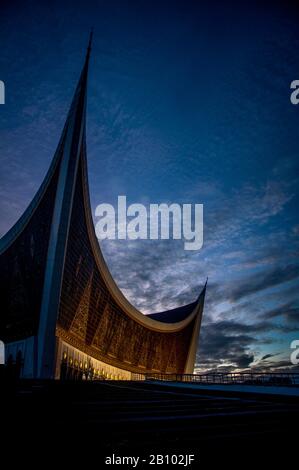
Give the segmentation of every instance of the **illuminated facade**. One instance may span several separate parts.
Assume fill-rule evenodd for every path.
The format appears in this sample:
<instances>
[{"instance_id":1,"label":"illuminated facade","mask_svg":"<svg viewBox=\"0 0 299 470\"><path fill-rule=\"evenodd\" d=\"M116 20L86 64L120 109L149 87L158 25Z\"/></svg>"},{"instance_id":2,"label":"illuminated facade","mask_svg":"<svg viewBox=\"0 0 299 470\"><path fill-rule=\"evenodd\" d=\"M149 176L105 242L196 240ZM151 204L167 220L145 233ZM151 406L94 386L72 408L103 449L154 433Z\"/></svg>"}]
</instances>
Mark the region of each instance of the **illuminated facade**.
<instances>
[{"instance_id":1,"label":"illuminated facade","mask_svg":"<svg viewBox=\"0 0 299 470\"><path fill-rule=\"evenodd\" d=\"M144 315L128 302L113 281L102 255L95 234L90 208L86 158L85 128L87 79L90 50L89 46L85 62L56 152L44 181L27 209L18 221L0 241L0 286L1 304L0 337L6 344L6 359L12 362L18 362L22 376L45 378L91 378L130 379L132 373L193 373L196 351L204 303L205 287L196 301L183 307L152 315Z\"/></svg>"}]
</instances>

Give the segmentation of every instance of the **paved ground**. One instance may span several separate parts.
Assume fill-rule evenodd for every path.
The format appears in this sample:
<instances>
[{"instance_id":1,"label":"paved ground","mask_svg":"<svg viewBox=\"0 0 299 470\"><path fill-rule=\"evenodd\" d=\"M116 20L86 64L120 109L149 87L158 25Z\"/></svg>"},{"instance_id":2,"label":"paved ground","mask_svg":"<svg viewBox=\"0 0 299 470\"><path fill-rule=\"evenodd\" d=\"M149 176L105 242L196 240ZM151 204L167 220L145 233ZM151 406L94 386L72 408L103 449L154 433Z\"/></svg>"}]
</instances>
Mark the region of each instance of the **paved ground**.
<instances>
[{"instance_id":1,"label":"paved ground","mask_svg":"<svg viewBox=\"0 0 299 470\"><path fill-rule=\"evenodd\" d=\"M262 456L270 462L276 452L287 463L292 464L296 445L298 446L299 400L295 397L244 395L237 396L220 391L185 389L144 382L63 382L22 382L7 390L6 405L9 419L5 427L11 435L15 435L16 430L26 438L23 431L30 422L31 431L30 440L34 441L50 431L56 446L69 448L69 440L75 449L87 446L91 453L96 452L99 458L106 455L127 455L131 452L135 455L151 453L195 453L201 462L212 463L218 459L233 461L240 452L243 464L250 460L259 462Z\"/></svg>"}]
</instances>

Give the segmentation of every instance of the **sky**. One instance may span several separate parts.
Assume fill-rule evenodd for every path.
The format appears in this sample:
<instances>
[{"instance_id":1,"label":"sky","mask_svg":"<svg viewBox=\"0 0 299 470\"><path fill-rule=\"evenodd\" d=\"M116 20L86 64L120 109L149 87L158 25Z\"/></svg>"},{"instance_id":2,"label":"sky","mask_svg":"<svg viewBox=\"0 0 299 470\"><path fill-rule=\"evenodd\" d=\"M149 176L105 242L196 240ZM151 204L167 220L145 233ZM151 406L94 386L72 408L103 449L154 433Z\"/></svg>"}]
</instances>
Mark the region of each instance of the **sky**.
<instances>
[{"instance_id":1,"label":"sky","mask_svg":"<svg viewBox=\"0 0 299 470\"><path fill-rule=\"evenodd\" d=\"M238 7L229 2L161 1L2 1L0 23L0 79L5 82L6 104L0 106L0 236L14 224L30 202L41 182L53 157L83 62L90 28L95 30L90 66L87 116L87 144L89 177L92 208L103 202L116 204L118 195L126 195L129 203L196 203L204 205L204 245L200 251L184 251L183 241L173 240L101 241L101 247L114 279L128 299L145 314L179 306L194 301L208 276L209 280L196 364L196 371L267 370L295 370L290 361L290 341L299 338L298 182L299 178L298 145L299 107L290 103L290 83L299 77L299 49L298 10L290 3L243 2Z\"/></svg>"}]
</instances>

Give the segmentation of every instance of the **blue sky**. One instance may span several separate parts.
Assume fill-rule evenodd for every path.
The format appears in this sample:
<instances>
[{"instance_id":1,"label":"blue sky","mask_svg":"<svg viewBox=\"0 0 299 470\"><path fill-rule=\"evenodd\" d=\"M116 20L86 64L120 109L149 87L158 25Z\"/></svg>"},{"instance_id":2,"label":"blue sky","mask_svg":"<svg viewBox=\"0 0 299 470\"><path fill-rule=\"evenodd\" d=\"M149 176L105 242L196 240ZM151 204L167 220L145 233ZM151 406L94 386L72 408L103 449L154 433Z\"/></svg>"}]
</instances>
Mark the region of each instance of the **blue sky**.
<instances>
[{"instance_id":1,"label":"blue sky","mask_svg":"<svg viewBox=\"0 0 299 470\"><path fill-rule=\"evenodd\" d=\"M116 281L131 302L145 313L162 310L193 301L209 275L209 283L197 362L199 370L215 369L290 368L290 341L299 338L298 282L299 274L298 251L298 146L299 108L290 103L290 82L299 78L299 55L298 10L286 2L266 8L262 1L237 7L227 2L185 2L115 1L79 1L3 1L1 6L0 31L0 78L6 84L6 104L0 107L0 153L1 163L0 186L1 236L17 220L32 198L42 180L53 156L83 61L89 30L94 27L94 40L89 75L87 137L90 189L93 208L102 202L116 204L118 194L127 194L128 202L159 203L204 203L204 247L198 252L186 252L181 241L106 241L101 244L106 259Z\"/></svg>"}]
</instances>

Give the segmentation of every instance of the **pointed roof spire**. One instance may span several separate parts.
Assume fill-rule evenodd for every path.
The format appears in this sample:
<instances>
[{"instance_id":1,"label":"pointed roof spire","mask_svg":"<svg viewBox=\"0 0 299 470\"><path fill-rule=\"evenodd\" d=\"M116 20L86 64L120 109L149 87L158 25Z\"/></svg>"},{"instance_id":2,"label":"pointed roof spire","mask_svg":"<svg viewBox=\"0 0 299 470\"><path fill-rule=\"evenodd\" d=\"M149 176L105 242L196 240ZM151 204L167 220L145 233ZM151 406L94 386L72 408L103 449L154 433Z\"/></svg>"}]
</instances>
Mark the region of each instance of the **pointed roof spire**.
<instances>
[{"instance_id":1,"label":"pointed roof spire","mask_svg":"<svg viewBox=\"0 0 299 470\"><path fill-rule=\"evenodd\" d=\"M76 102L77 100L77 103L75 103L75 107L80 108L78 105L78 100L81 92L82 97L85 102L86 98L86 93L87 81L89 62L90 57L91 49L93 34L93 30L91 30L90 34L84 63L80 76L78 84L74 95L72 104L70 109L71 111L74 106L74 102Z\"/></svg>"},{"instance_id":2,"label":"pointed roof spire","mask_svg":"<svg viewBox=\"0 0 299 470\"><path fill-rule=\"evenodd\" d=\"M92 47L93 33L93 29L91 29L89 37L88 45L87 47L85 59L84 66L82 71L81 78L84 74L84 72L88 73L87 72L89 61L90 55Z\"/></svg>"},{"instance_id":3,"label":"pointed roof spire","mask_svg":"<svg viewBox=\"0 0 299 470\"><path fill-rule=\"evenodd\" d=\"M87 51L88 56L90 55L92 42L93 36L93 27L90 32L89 41Z\"/></svg>"},{"instance_id":4,"label":"pointed roof spire","mask_svg":"<svg viewBox=\"0 0 299 470\"><path fill-rule=\"evenodd\" d=\"M60 292L70 223L76 184L79 178L78 173L79 162L82 157L82 150L85 144L86 108L88 67L91 48L92 32L91 32L84 64L72 101L57 152L60 162L56 194L50 234L47 259L46 263L38 335L38 377L44 377L49 373L47 370L48 364L52 364L55 353L55 344L46 340L46 336L50 334L54 337L59 306Z\"/></svg>"},{"instance_id":5,"label":"pointed roof spire","mask_svg":"<svg viewBox=\"0 0 299 470\"><path fill-rule=\"evenodd\" d=\"M89 35L89 39L86 54L85 61L82 73L82 76L85 70L87 72L89 61L91 51L92 47L93 34L93 30L92 28Z\"/></svg>"},{"instance_id":6,"label":"pointed roof spire","mask_svg":"<svg viewBox=\"0 0 299 470\"><path fill-rule=\"evenodd\" d=\"M88 68L93 35L93 30L91 30L89 37L88 45L83 67L81 71L79 80L76 87L67 116L60 140L55 154L51 164L42 184L31 202L25 211L16 223L0 240L0 254L6 250L13 242L26 225L34 212L47 189L59 161L61 161L65 152L66 138L69 137L69 142L77 140L72 148L72 158L78 159L78 151L81 147L82 139L85 129L86 94L87 86ZM70 153L70 144L69 144L67 153Z\"/></svg>"}]
</instances>

